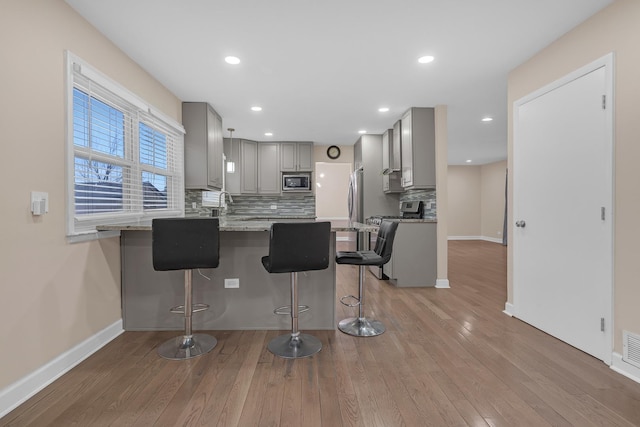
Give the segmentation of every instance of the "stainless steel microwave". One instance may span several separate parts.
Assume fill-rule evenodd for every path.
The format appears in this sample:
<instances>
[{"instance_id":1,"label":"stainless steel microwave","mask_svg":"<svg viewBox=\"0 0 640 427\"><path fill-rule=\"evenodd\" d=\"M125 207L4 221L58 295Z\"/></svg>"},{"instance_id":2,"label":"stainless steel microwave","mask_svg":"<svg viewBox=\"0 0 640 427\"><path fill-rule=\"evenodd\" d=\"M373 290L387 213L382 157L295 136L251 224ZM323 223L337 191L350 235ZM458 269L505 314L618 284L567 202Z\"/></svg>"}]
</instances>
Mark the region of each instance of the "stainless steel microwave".
<instances>
[{"instance_id":1,"label":"stainless steel microwave","mask_svg":"<svg viewBox=\"0 0 640 427\"><path fill-rule=\"evenodd\" d=\"M283 174L282 179L282 191L311 191L311 181L310 174Z\"/></svg>"}]
</instances>

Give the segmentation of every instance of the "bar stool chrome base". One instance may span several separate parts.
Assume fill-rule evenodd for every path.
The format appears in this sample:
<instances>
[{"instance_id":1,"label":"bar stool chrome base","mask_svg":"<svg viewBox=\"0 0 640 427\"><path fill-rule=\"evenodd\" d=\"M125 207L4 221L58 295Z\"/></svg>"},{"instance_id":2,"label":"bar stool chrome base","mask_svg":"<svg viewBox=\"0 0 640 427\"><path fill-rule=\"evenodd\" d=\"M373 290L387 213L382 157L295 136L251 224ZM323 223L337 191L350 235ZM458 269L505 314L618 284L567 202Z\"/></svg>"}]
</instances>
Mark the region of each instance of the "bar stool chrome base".
<instances>
[{"instance_id":1,"label":"bar stool chrome base","mask_svg":"<svg viewBox=\"0 0 640 427\"><path fill-rule=\"evenodd\" d=\"M386 329L382 323L376 320L371 320L364 318L348 318L339 322L338 327L341 331L349 335L361 337L365 337L376 336L384 333Z\"/></svg>"},{"instance_id":2,"label":"bar stool chrome base","mask_svg":"<svg viewBox=\"0 0 640 427\"><path fill-rule=\"evenodd\" d=\"M284 358L291 359L309 357L319 352L322 348L322 344L320 340L313 336L308 334L300 333L296 336L290 334L281 335L271 340L268 344L268 349L275 355Z\"/></svg>"},{"instance_id":3,"label":"bar stool chrome base","mask_svg":"<svg viewBox=\"0 0 640 427\"><path fill-rule=\"evenodd\" d=\"M210 352L217 344L217 339L210 335L197 333L199 334L185 335L176 337L169 340L160 345L157 351L160 356L166 359L173 360L184 360L194 358Z\"/></svg>"}]
</instances>

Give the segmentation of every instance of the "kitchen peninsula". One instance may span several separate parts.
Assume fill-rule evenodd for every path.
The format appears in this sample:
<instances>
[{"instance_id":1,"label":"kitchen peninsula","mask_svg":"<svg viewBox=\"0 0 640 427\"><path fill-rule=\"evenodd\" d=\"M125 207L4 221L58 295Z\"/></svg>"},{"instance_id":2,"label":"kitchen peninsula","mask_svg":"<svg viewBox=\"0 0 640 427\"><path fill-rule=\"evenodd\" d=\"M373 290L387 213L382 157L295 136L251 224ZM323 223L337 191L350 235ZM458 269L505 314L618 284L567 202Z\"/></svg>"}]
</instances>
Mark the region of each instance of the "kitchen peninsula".
<instances>
[{"instance_id":1,"label":"kitchen peninsula","mask_svg":"<svg viewBox=\"0 0 640 427\"><path fill-rule=\"evenodd\" d=\"M274 219L224 218L220 218L220 263L217 269L202 269L193 273L193 302L210 304L209 309L193 316L193 327L197 330L248 330L265 329L286 330L290 328L291 317L275 315L273 309L290 303L289 274L268 274L262 266L261 258L269 252L269 231ZM184 317L169 312L169 308L182 303L184 292L184 275L182 271L155 271L152 264L151 223L147 221L134 224L114 225L104 225L97 227L99 231L121 231L121 266L123 326L125 330L182 330ZM331 262L326 270L305 272L299 275L299 303L310 306L310 310L299 315L300 330L335 329L336 275L335 262ZM366 233L374 231L376 227L358 223L349 224L345 222L332 224L332 243L330 247L330 260L335 259L335 232L345 231ZM225 288L225 279L238 279L238 288ZM279 222L296 220L292 218L278 218Z\"/></svg>"}]
</instances>

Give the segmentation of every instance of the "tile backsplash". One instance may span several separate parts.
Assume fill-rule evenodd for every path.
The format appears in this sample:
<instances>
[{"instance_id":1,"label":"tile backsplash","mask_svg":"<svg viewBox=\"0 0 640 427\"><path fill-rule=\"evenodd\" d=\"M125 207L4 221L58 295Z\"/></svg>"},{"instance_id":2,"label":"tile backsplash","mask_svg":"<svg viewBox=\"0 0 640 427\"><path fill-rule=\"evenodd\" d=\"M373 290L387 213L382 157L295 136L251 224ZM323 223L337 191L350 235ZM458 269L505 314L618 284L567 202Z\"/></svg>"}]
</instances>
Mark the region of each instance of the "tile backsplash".
<instances>
[{"instance_id":1,"label":"tile backsplash","mask_svg":"<svg viewBox=\"0 0 640 427\"><path fill-rule=\"evenodd\" d=\"M405 192L400 194L400 202L409 201L424 201L423 219L437 219L436 194L436 190L409 190Z\"/></svg>"},{"instance_id":2,"label":"tile backsplash","mask_svg":"<svg viewBox=\"0 0 640 427\"><path fill-rule=\"evenodd\" d=\"M310 194L301 195L286 194L269 196L261 195L233 195L233 203L227 203L225 215L252 216L315 216L315 196ZM185 216L211 216L212 207L202 207L202 192L199 190L185 190ZM192 207L195 201L197 208ZM273 205L277 208L272 209Z\"/></svg>"}]
</instances>

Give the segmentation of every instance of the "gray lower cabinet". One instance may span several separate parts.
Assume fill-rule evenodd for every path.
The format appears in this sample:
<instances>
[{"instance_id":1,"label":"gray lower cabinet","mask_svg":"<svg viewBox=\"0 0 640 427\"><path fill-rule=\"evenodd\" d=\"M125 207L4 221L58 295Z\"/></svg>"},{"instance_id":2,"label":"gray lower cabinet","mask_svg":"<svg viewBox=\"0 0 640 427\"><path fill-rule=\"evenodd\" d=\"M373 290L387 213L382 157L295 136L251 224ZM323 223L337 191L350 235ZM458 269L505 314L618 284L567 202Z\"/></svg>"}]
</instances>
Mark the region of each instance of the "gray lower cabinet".
<instances>
[{"instance_id":1,"label":"gray lower cabinet","mask_svg":"<svg viewBox=\"0 0 640 427\"><path fill-rule=\"evenodd\" d=\"M384 267L384 273L390 278L392 283L399 287L435 287L437 276L437 242L436 237L437 223L409 222L400 222L393 244L392 258Z\"/></svg>"},{"instance_id":2,"label":"gray lower cabinet","mask_svg":"<svg viewBox=\"0 0 640 427\"><path fill-rule=\"evenodd\" d=\"M415 107L410 109L403 115L401 123L402 128L401 145L402 185L404 189L424 189L435 188L436 183L435 160L435 131L434 108L419 108Z\"/></svg>"},{"instance_id":3,"label":"gray lower cabinet","mask_svg":"<svg viewBox=\"0 0 640 427\"><path fill-rule=\"evenodd\" d=\"M314 166L313 159L313 142L282 142L280 145L280 167L281 171L285 172L308 171L312 171Z\"/></svg>"},{"instance_id":4,"label":"gray lower cabinet","mask_svg":"<svg viewBox=\"0 0 640 427\"><path fill-rule=\"evenodd\" d=\"M209 104L202 102L185 102L182 106L183 125L186 132L184 140L185 189L200 189L204 190L221 189L223 184L223 144L222 119Z\"/></svg>"}]
</instances>

